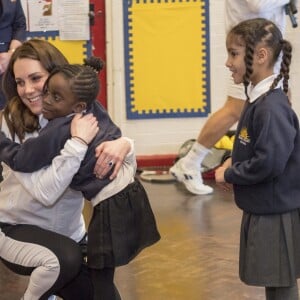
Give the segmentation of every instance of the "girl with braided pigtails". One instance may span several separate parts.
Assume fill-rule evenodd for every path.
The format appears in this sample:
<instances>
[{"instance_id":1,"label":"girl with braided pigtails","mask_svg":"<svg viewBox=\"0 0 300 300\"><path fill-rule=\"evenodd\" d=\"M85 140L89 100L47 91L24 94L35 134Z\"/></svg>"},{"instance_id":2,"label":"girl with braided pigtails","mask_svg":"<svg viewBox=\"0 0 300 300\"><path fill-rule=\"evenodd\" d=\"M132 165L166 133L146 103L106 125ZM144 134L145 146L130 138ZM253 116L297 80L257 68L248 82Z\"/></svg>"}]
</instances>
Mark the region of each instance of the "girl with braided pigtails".
<instances>
[{"instance_id":1,"label":"girl with braided pigtails","mask_svg":"<svg viewBox=\"0 0 300 300\"><path fill-rule=\"evenodd\" d=\"M247 99L244 110L238 125L231 160L227 162L216 170L216 181L221 184L233 184L234 195L237 206L243 211L240 239L240 256L239 271L241 280L248 285L264 286L267 300L299 300L297 280L300 276L300 187L299 183L300 161L300 140L299 121L292 107L287 95L288 91L289 69L292 55L292 45L282 37L282 33L274 23L262 18L258 18L241 22L232 29L227 36L226 44L228 53L226 64L232 74L235 83L244 83ZM274 74L273 69L280 54L282 57L279 75Z\"/></svg>"}]
</instances>

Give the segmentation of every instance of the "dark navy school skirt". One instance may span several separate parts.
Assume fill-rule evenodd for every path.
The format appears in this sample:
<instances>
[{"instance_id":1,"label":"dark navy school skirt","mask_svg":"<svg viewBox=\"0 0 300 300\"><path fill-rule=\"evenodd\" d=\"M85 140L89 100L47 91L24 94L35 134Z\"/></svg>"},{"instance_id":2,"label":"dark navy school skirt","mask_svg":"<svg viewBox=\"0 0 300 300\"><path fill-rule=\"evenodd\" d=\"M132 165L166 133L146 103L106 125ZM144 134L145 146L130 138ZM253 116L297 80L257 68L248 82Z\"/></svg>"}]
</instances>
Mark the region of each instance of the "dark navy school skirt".
<instances>
[{"instance_id":1,"label":"dark navy school skirt","mask_svg":"<svg viewBox=\"0 0 300 300\"><path fill-rule=\"evenodd\" d=\"M88 244L87 261L90 268L100 269L108 267L114 267L124 265L128 263L135 257L145 248L154 244L160 239L160 235L158 231L156 222L146 191L138 179L135 180L119 193L99 203L94 209L88 230Z\"/></svg>"}]
</instances>

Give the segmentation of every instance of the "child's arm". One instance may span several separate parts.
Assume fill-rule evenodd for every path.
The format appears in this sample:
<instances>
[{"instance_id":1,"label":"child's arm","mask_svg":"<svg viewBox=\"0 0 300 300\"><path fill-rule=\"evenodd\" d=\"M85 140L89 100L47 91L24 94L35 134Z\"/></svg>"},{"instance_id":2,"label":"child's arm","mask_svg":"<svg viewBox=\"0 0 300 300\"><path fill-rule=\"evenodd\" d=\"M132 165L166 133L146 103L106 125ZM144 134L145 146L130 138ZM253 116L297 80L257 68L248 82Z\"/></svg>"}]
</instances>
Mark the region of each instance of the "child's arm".
<instances>
[{"instance_id":1,"label":"child's arm","mask_svg":"<svg viewBox=\"0 0 300 300\"><path fill-rule=\"evenodd\" d=\"M15 172L16 177L18 178L20 182L34 198L41 202L46 206L51 205L56 201L69 185L74 175L78 170L85 155L88 148L87 144L81 142L81 140L73 139L69 139L66 143L60 155L54 158L51 165L33 173L23 173ZM93 139L99 130L96 119L91 115L87 115L83 117L80 115L75 115L71 124L71 134L79 137L88 143Z\"/></svg>"},{"instance_id":2,"label":"child's arm","mask_svg":"<svg viewBox=\"0 0 300 300\"><path fill-rule=\"evenodd\" d=\"M21 145L13 142L1 133L0 136L0 160L6 163L11 168L16 171L30 173L38 170L45 166L50 165L53 158L58 155L60 151L63 147L67 139L71 137L70 130L70 123L72 119L68 117L62 117L50 121L44 129L40 133L38 137L28 139ZM101 134L102 141L107 140L112 140L120 136L120 130L112 121L104 108L100 104L95 102L91 110L100 124L101 121L101 130L103 133L103 137Z\"/></svg>"},{"instance_id":3,"label":"child's arm","mask_svg":"<svg viewBox=\"0 0 300 300\"><path fill-rule=\"evenodd\" d=\"M5 136L3 132L0 133L0 160L6 163L11 168L14 170L24 172L33 172L38 170L47 165L51 164L52 159L59 154L60 151L63 147L67 139L70 137L69 120L61 118L53 121L47 125L38 137L28 139L22 144L15 143Z\"/></svg>"},{"instance_id":4,"label":"child's arm","mask_svg":"<svg viewBox=\"0 0 300 300\"><path fill-rule=\"evenodd\" d=\"M246 152L246 146L241 142L235 145L236 160L231 167L227 168L224 173L224 178L226 182L241 185L250 185L270 181L284 173L286 167L290 160L294 150L296 137L298 133L298 119L294 114L286 100L280 101L280 96L274 92L271 96L266 96L259 106L256 107L253 117L253 129L248 144L252 143L251 151L247 150L248 154L244 159L243 156Z\"/></svg>"},{"instance_id":5,"label":"child's arm","mask_svg":"<svg viewBox=\"0 0 300 300\"><path fill-rule=\"evenodd\" d=\"M15 172L15 175L19 181L33 198L37 200L46 206L50 206L54 204L70 184L71 180L78 170L87 150L87 146L74 139L69 139L62 150L60 155L55 157L50 165L35 172L31 173L27 173Z\"/></svg>"}]
</instances>

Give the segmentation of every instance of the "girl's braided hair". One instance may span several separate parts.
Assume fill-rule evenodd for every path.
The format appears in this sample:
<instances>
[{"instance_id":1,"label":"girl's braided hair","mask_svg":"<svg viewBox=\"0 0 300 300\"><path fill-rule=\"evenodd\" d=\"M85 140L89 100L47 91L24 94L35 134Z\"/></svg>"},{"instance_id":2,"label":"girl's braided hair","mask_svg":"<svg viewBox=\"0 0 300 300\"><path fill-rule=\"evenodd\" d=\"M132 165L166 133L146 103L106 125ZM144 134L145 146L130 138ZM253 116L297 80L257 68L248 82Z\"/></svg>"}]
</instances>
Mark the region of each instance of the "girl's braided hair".
<instances>
[{"instance_id":1,"label":"girl's braided hair","mask_svg":"<svg viewBox=\"0 0 300 300\"><path fill-rule=\"evenodd\" d=\"M238 37L238 43L245 46L245 59L246 71L244 77L244 83L246 95L248 99L247 88L250 82L250 77L253 71L252 67L253 61L253 56L255 48L259 43L268 48L272 54L272 58L270 62L271 66L274 66L281 53L282 55L280 69L278 76L274 80L269 90L275 89L281 79L283 82L283 90L287 95L288 89L288 84L290 67L292 55L292 47L289 41L283 39L282 33L274 23L264 18L257 18L244 21L233 27L229 34Z\"/></svg>"},{"instance_id":2,"label":"girl's braided hair","mask_svg":"<svg viewBox=\"0 0 300 300\"><path fill-rule=\"evenodd\" d=\"M100 89L100 84L98 74L104 67L104 62L100 58L92 56L84 60L84 65L76 64L68 64L56 67L47 79L44 86L44 90L46 90L50 79L56 74L61 74L68 80L69 80L72 93L75 95L77 100L87 103L87 107L88 109L96 99Z\"/></svg>"}]
</instances>

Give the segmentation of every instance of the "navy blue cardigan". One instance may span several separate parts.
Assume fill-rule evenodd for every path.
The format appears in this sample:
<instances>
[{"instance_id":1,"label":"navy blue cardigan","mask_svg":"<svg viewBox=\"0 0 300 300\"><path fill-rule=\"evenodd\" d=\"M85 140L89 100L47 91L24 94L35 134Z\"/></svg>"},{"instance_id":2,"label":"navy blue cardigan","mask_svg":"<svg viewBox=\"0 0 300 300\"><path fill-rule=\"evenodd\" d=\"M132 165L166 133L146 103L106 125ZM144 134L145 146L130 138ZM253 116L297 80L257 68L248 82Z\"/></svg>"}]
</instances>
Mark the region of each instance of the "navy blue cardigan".
<instances>
[{"instance_id":1,"label":"navy blue cardigan","mask_svg":"<svg viewBox=\"0 0 300 300\"><path fill-rule=\"evenodd\" d=\"M244 211L255 214L274 214L287 212L300 207L300 138L298 118L288 102L287 98L281 89L275 89L260 97L256 101L252 103L247 102L237 128L232 156L232 167L226 170L224 175L226 182L233 184L236 204Z\"/></svg>"}]
</instances>

